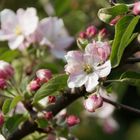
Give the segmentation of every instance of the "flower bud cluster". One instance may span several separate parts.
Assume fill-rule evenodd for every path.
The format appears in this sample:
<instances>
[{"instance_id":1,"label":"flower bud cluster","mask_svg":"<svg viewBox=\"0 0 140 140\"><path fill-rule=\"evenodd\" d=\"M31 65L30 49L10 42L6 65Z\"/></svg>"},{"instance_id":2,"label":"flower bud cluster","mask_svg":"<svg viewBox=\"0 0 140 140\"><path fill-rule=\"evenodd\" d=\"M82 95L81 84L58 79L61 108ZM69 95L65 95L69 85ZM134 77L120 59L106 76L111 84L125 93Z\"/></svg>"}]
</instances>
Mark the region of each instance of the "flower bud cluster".
<instances>
[{"instance_id":1,"label":"flower bud cluster","mask_svg":"<svg viewBox=\"0 0 140 140\"><path fill-rule=\"evenodd\" d=\"M31 92L36 91L40 88L42 84L47 83L52 77L52 72L50 70L46 69L41 69L37 71L36 74L36 78L29 83L27 87L27 90ZM55 99L50 99L53 100Z\"/></svg>"},{"instance_id":2,"label":"flower bud cluster","mask_svg":"<svg viewBox=\"0 0 140 140\"><path fill-rule=\"evenodd\" d=\"M9 63L2 60L0 60L0 89L2 89L2 90L6 88L7 86L7 80L11 79L11 77L12 77L14 73L14 69L13 68Z\"/></svg>"}]
</instances>

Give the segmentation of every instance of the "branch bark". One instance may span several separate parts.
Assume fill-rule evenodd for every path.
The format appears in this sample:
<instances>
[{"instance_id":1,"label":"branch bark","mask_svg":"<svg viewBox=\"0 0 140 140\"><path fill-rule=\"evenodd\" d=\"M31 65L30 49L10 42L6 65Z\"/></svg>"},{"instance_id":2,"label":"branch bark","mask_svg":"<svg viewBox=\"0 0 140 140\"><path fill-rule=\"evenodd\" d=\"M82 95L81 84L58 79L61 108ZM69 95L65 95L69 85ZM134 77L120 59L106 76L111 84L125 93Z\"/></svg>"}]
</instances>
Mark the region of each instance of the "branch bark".
<instances>
[{"instance_id":1,"label":"branch bark","mask_svg":"<svg viewBox=\"0 0 140 140\"><path fill-rule=\"evenodd\" d=\"M46 108L46 111L50 111L52 112L54 116L58 113L63 109L65 108L76 100L80 98L80 97L84 97L86 92L85 89L85 88L81 89L76 89L74 93L73 92L72 94L70 89L64 92L58 99L55 104L51 105ZM20 140L24 137L36 131L40 130L37 125L35 121L27 120L29 121L27 121L23 124L21 128L17 129L18 130L14 132L8 139L9 140ZM129 111L133 113L138 113L136 114L140 115L140 110L138 109L133 108L126 105L121 104L110 100L103 97L102 97L104 102L106 102L114 106L118 109L123 109Z\"/></svg>"}]
</instances>

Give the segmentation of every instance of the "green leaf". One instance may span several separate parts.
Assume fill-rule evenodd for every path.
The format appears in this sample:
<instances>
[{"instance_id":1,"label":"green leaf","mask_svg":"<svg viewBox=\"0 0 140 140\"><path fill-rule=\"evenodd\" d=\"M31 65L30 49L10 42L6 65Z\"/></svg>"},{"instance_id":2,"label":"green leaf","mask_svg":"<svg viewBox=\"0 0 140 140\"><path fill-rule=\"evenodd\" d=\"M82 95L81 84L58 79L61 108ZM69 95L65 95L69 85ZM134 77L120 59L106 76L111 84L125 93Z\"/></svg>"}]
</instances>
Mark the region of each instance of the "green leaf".
<instances>
[{"instance_id":1,"label":"green leaf","mask_svg":"<svg viewBox=\"0 0 140 140\"><path fill-rule=\"evenodd\" d=\"M111 56L110 56L112 67L117 67L119 64L122 56L125 49L133 40L136 36L138 34L133 34L133 32L139 20L139 19L138 15L137 17L130 16L126 16L120 20L115 27L115 37L113 42Z\"/></svg>"},{"instance_id":2,"label":"green leaf","mask_svg":"<svg viewBox=\"0 0 140 140\"><path fill-rule=\"evenodd\" d=\"M6 99L2 107L2 110L4 114L6 114L14 108L15 108L18 102L22 100L22 97L20 96L15 96L17 97L13 97L15 98L11 100L12 99Z\"/></svg>"},{"instance_id":3,"label":"green leaf","mask_svg":"<svg viewBox=\"0 0 140 140\"><path fill-rule=\"evenodd\" d=\"M11 103L10 106L9 111L10 111L14 108L15 108L18 102L22 100L22 97L21 96L18 96L14 97L14 98Z\"/></svg>"},{"instance_id":4,"label":"green leaf","mask_svg":"<svg viewBox=\"0 0 140 140\"><path fill-rule=\"evenodd\" d=\"M48 125L48 121L46 119L42 118L38 118L37 121L38 127L42 128L46 128Z\"/></svg>"},{"instance_id":5,"label":"green leaf","mask_svg":"<svg viewBox=\"0 0 140 140\"><path fill-rule=\"evenodd\" d=\"M25 121L26 121L28 117L26 116L28 115L26 115L17 114L7 119L6 123L5 121L5 126L9 132L9 133L13 133L19 126L20 128L20 124Z\"/></svg>"},{"instance_id":6,"label":"green leaf","mask_svg":"<svg viewBox=\"0 0 140 140\"><path fill-rule=\"evenodd\" d=\"M12 100L11 99L6 99L2 107L2 111L5 115L6 114L10 111L9 110Z\"/></svg>"},{"instance_id":7,"label":"green leaf","mask_svg":"<svg viewBox=\"0 0 140 140\"><path fill-rule=\"evenodd\" d=\"M127 72L122 73L119 78L119 79L106 80L109 82L110 80L111 83L115 82L128 84L129 85L138 86L139 88L140 82L140 73L131 71L127 71Z\"/></svg>"},{"instance_id":8,"label":"green leaf","mask_svg":"<svg viewBox=\"0 0 140 140\"><path fill-rule=\"evenodd\" d=\"M122 74L120 78L120 82L124 82L131 85L135 86L139 86L140 84L140 73L134 72L128 71L130 72L126 72Z\"/></svg>"},{"instance_id":9,"label":"green leaf","mask_svg":"<svg viewBox=\"0 0 140 140\"><path fill-rule=\"evenodd\" d=\"M10 62L14 59L20 55L19 51L15 50L10 50L3 52L0 56L0 60L4 60L5 61Z\"/></svg>"},{"instance_id":10,"label":"green leaf","mask_svg":"<svg viewBox=\"0 0 140 140\"><path fill-rule=\"evenodd\" d=\"M120 4L113 6L114 7L104 8L100 9L98 13L98 17L101 18L99 19L107 23L111 23L109 22L117 16L120 15L122 15L128 12L129 10L128 6L124 4Z\"/></svg>"},{"instance_id":11,"label":"green leaf","mask_svg":"<svg viewBox=\"0 0 140 140\"><path fill-rule=\"evenodd\" d=\"M42 86L37 92L34 97L33 103L34 102L36 102L47 96L51 95L63 89L67 86L67 80L68 76L65 74L59 74L61 75L57 75Z\"/></svg>"}]
</instances>

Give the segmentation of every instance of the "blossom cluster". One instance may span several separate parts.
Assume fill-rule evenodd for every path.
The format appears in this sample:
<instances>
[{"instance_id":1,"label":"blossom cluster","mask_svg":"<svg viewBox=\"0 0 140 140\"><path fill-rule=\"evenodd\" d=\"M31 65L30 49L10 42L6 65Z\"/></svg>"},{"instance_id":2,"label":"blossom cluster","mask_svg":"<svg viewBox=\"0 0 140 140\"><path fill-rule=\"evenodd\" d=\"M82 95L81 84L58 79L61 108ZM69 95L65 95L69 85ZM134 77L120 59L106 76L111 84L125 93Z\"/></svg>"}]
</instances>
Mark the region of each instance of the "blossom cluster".
<instances>
[{"instance_id":1,"label":"blossom cluster","mask_svg":"<svg viewBox=\"0 0 140 140\"><path fill-rule=\"evenodd\" d=\"M85 85L87 93L88 92L92 92L98 84L99 83L99 79L102 78L106 77L110 72L111 70L111 65L110 60L108 60L110 53L110 46L108 42L96 41L94 40L93 42L88 44L86 47L84 51L69 51L65 57L68 64L65 66L65 70L68 75L69 73L68 86L70 88L80 87L84 85Z\"/></svg>"},{"instance_id":2,"label":"blossom cluster","mask_svg":"<svg viewBox=\"0 0 140 140\"><path fill-rule=\"evenodd\" d=\"M21 8L15 12L9 9L5 9L2 11L0 13L1 28L0 31L0 40L3 41L8 41L8 46L9 44L10 49L14 50L15 49L23 50L30 46L31 44L35 44L44 45L49 47L51 52L58 58L64 57L65 51L70 45L73 41L73 38L69 36L69 35L64 25L63 20L56 17L47 17L43 19L40 22L35 8L28 8L25 10Z\"/></svg>"}]
</instances>

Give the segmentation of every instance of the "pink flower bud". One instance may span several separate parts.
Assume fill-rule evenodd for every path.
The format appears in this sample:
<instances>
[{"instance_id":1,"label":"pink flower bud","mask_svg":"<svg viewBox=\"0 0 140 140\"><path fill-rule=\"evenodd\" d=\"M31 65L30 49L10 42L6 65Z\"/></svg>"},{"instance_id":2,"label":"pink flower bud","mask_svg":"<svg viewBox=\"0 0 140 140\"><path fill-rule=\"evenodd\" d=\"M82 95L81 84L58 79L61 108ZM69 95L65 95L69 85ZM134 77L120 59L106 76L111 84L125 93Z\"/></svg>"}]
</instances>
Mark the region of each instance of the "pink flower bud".
<instances>
[{"instance_id":1,"label":"pink flower bud","mask_svg":"<svg viewBox=\"0 0 140 140\"><path fill-rule=\"evenodd\" d=\"M52 72L50 70L46 69L41 69L37 71L36 74L37 78L41 80L39 81L42 83L48 82L52 77Z\"/></svg>"},{"instance_id":2,"label":"pink flower bud","mask_svg":"<svg viewBox=\"0 0 140 140\"><path fill-rule=\"evenodd\" d=\"M38 79L34 79L36 80L32 80L29 84L28 83L27 90L32 92L33 91L37 91L40 87L40 80Z\"/></svg>"},{"instance_id":3,"label":"pink flower bud","mask_svg":"<svg viewBox=\"0 0 140 140\"><path fill-rule=\"evenodd\" d=\"M116 16L114 19L113 18L109 24L112 26L113 26L120 20L121 16Z\"/></svg>"},{"instance_id":4,"label":"pink flower bud","mask_svg":"<svg viewBox=\"0 0 140 140\"><path fill-rule=\"evenodd\" d=\"M102 61L106 61L107 60L109 56L111 51L110 48L111 48L108 42L98 42L100 41L96 42L97 51L98 55Z\"/></svg>"},{"instance_id":5,"label":"pink flower bud","mask_svg":"<svg viewBox=\"0 0 140 140\"><path fill-rule=\"evenodd\" d=\"M103 100L101 96L100 95L96 95L94 94L92 95L87 99L84 101L84 105L86 110L90 112L95 112L96 109L100 108L103 104Z\"/></svg>"},{"instance_id":6,"label":"pink flower bud","mask_svg":"<svg viewBox=\"0 0 140 140\"><path fill-rule=\"evenodd\" d=\"M0 89L2 89L2 90L6 88L7 86L6 80L1 78L0 79Z\"/></svg>"},{"instance_id":7,"label":"pink flower bud","mask_svg":"<svg viewBox=\"0 0 140 140\"><path fill-rule=\"evenodd\" d=\"M0 126L1 128L4 123L4 116L2 112L0 114Z\"/></svg>"},{"instance_id":8,"label":"pink flower bud","mask_svg":"<svg viewBox=\"0 0 140 140\"><path fill-rule=\"evenodd\" d=\"M133 14L138 15L140 14L140 2L136 2L134 5L133 9L132 13L133 11Z\"/></svg>"},{"instance_id":9,"label":"pink flower bud","mask_svg":"<svg viewBox=\"0 0 140 140\"><path fill-rule=\"evenodd\" d=\"M48 103L55 103L56 101L56 97L54 96L48 96Z\"/></svg>"},{"instance_id":10,"label":"pink flower bud","mask_svg":"<svg viewBox=\"0 0 140 140\"><path fill-rule=\"evenodd\" d=\"M44 118L47 120L51 120L53 118L53 114L50 110L49 112L45 112L44 114Z\"/></svg>"},{"instance_id":11,"label":"pink flower bud","mask_svg":"<svg viewBox=\"0 0 140 140\"><path fill-rule=\"evenodd\" d=\"M92 37L96 35L97 34L97 30L95 26L89 26L86 30L86 34L88 37Z\"/></svg>"},{"instance_id":12,"label":"pink flower bud","mask_svg":"<svg viewBox=\"0 0 140 140\"><path fill-rule=\"evenodd\" d=\"M12 66L8 63L4 61L0 60L0 78L5 79L9 79L13 76L14 72L14 70Z\"/></svg>"},{"instance_id":13,"label":"pink flower bud","mask_svg":"<svg viewBox=\"0 0 140 140\"><path fill-rule=\"evenodd\" d=\"M69 127L73 126L79 123L80 123L80 119L76 116L75 115L71 115L67 117L66 121Z\"/></svg>"},{"instance_id":14,"label":"pink flower bud","mask_svg":"<svg viewBox=\"0 0 140 140\"><path fill-rule=\"evenodd\" d=\"M86 39L87 38L87 34L84 32L80 32L79 37L83 39Z\"/></svg>"},{"instance_id":15,"label":"pink flower bud","mask_svg":"<svg viewBox=\"0 0 140 140\"><path fill-rule=\"evenodd\" d=\"M100 38L104 38L107 34L107 30L108 29L104 28L99 31L98 35Z\"/></svg>"}]
</instances>

